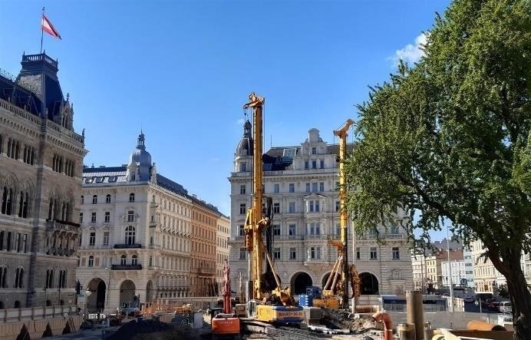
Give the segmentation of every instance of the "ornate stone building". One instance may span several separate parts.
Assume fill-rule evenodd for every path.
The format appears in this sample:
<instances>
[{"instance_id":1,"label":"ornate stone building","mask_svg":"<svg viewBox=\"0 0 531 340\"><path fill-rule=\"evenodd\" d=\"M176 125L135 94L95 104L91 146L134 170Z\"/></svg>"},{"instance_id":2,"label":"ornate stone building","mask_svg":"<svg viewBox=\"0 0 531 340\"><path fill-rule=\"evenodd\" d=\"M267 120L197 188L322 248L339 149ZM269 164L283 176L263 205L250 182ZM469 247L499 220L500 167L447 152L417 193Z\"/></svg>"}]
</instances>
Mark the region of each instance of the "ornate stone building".
<instances>
[{"instance_id":1,"label":"ornate stone building","mask_svg":"<svg viewBox=\"0 0 531 340\"><path fill-rule=\"evenodd\" d=\"M338 145L331 145L323 141L317 129L311 129L307 139L298 146L273 147L263 155L264 167L264 186L265 194L273 199L273 213L272 230L274 242L272 256L275 266L283 285L290 285L295 295L305 292L306 286L313 285L322 286L326 281L338 256L336 249L328 244L327 238L339 239L340 231L339 204L338 149ZM385 245L378 245L374 235L357 235L355 245L351 242L349 248L349 260L351 264L354 259L362 281L362 294L390 294L401 293L413 287L411 259L405 232L397 227L393 227L388 232ZM252 176L252 157L253 143L251 131L251 123L247 121L244 126L244 134L236 149L234 161L234 170L229 179L231 186L231 262L232 286L235 291L239 272L247 281L247 271L248 255L244 245L244 225L247 210L251 202ZM349 240L352 240L352 229L349 225ZM396 218L407 218L404 214Z\"/></svg>"},{"instance_id":2,"label":"ornate stone building","mask_svg":"<svg viewBox=\"0 0 531 340\"><path fill-rule=\"evenodd\" d=\"M79 265L77 276L83 292L87 297L89 311L115 311L117 307L135 307L140 303L153 302L157 299L168 300L196 295L200 292L205 293L212 288L211 282L215 282L216 240L216 224L221 215L215 208L190 195L183 186L157 173L155 164L151 160L151 155L146 151L145 136L141 132L136 149L131 154L128 164L116 167L84 167L83 172L83 188L80 220L83 236L79 252ZM208 268L209 283L197 279L198 274L202 274ZM201 254L194 256L194 248L201 249Z\"/></svg>"},{"instance_id":3,"label":"ornate stone building","mask_svg":"<svg viewBox=\"0 0 531 340\"><path fill-rule=\"evenodd\" d=\"M73 125L74 111L68 95L64 96L58 77L58 62L44 54L22 56L22 69L16 78L0 68L0 308L15 308L51 305L75 305L75 275L77 260L75 255L80 233L77 218L79 212L83 159L86 153L83 136L76 133Z\"/></svg>"}]
</instances>

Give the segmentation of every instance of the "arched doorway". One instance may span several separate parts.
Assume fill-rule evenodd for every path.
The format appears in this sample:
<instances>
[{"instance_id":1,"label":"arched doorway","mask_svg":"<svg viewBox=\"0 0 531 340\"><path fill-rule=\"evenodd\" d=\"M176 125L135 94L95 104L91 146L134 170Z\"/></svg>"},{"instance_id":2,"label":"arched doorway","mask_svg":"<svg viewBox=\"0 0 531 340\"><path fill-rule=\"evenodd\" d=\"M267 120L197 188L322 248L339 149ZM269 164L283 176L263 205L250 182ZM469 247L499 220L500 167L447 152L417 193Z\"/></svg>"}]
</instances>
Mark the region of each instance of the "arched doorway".
<instances>
[{"instance_id":1,"label":"arched doorway","mask_svg":"<svg viewBox=\"0 0 531 340\"><path fill-rule=\"evenodd\" d=\"M87 289L91 292L90 296L86 297L87 308L89 312L97 312L105 308L106 288L106 282L99 278L94 278L88 283Z\"/></svg>"},{"instance_id":2,"label":"arched doorway","mask_svg":"<svg viewBox=\"0 0 531 340\"><path fill-rule=\"evenodd\" d=\"M322 288L324 289L327 282L327 281L331 278L330 287L329 285L328 289L331 289L335 291L335 287L336 288L338 283L341 282L341 275L336 273L336 287L333 286L333 278L334 277L330 278L332 273L330 272L323 277L322 284Z\"/></svg>"},{"instance_id":3,"label":"arched doorway","mask_svg":"<svg viewBox=\"0 0 531 340\"><path fill-rule=\"evenodd\" d=\"M135 306L135 303L137 299L136 296L136 287L133 281L129 280L126 280L121 283L120 288L120 306L125 307L130 307Z\"/></svg>"},{"instance_id":4,"label":"arched doorway","mask_svg":"<svg viewBox=\"0 0 531 340\"><path fill-rule=\"evenodd\" d=\"M366 295L378 295L379 293L379 284L378 280L375 275L366 272L360 274L361 288L361 294Z\"/></svg>"},{"instance_id":5,"label":"arched doorway","mask_svg":"<svg viewBox=\"0 0 531 340\"><path fill-rule=\"evenodd\" d=\"M303 272L298 272L292 277L291 282L291 290L293 295L305 294L308 286L312 286L313 285L313 281L312 279L307 273Z\"/></svg>"},{"instance_id":6,"label":"arched doorway","mask_svg":"<svg viewBox=\"0 0 531 340\"><path fill-rule=\"evenodd\" d=\"M153 283L151 280L147 282L146 289L146 303L151 303L153 299Z\"/></svg>"}]
</instances>

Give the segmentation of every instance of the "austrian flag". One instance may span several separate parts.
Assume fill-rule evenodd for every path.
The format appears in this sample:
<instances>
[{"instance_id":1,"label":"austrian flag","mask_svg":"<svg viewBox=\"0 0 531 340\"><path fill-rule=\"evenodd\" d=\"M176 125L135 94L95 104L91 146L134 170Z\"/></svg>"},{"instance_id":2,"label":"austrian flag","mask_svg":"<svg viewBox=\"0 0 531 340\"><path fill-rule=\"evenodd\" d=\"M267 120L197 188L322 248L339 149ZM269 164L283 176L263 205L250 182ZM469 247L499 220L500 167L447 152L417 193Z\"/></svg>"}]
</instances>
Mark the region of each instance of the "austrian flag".
<instances>
[{"instance_id":1,"label":"austrian flag","mask_svg":"<svg viewBox=\"0 0 531 340\"><path fill-rule=\"evenodd\" d=\"M49 34L54 37L62 40L62 39L59 33L54 27L53 25L45 15L43 13L41 23L41 29Z\"/></svg>"}]
</instances>

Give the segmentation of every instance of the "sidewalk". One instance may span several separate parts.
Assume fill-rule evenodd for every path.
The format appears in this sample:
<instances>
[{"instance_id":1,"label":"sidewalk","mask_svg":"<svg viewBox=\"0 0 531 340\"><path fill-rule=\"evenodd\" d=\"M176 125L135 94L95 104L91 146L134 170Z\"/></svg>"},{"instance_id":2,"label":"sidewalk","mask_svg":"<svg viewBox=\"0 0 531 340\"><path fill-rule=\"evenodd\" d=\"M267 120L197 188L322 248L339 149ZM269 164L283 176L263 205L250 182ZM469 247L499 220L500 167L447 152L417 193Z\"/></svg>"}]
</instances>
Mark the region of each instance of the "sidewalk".
<instances>
[{"instance_id":1,"label":"sidewalk","mask_svg":"<svg viewBox=\"0 0 531 340\"><path fill-rule=\"evenodd\" d=\"M75 340L101 340L103 331L108 331L113 332L119 329L119 326L115 326L117 327L103 328L100 327L88 330L82 330L76 333L54 336L47 339L54 340L64 339Z\"/></svg>"}]
</instances>

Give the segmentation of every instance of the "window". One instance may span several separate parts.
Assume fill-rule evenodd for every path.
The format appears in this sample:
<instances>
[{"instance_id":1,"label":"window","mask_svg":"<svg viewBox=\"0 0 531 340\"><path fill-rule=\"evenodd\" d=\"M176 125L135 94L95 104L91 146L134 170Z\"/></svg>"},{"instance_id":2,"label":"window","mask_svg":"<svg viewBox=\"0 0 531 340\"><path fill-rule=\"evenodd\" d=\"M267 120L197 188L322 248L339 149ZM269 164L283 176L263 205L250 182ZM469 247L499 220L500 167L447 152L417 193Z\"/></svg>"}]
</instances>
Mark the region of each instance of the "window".
<instances>
[{"instance_id":1,"label":"window","mask_svg":"<svg viewBox=\"0 0 531 340\"><path fill-rule=\"evenodd\" d=\"M67 282L66 270L61 270L59 276L59 288L66 288L67 286Z\"/></svg>"},{"instance_id":2,"label":"window","mask_svg":"<svg viewBox=\"0 0 531 340\"><path fill-rule=\"evenodd\" d=\"M15 248L16 252L20 252L21 250L21 233L16 233L15 238Z\"/></svg>"},{"instance_id":3,"label":"window","mask_svg":"<svg viewBox=\"0 0 531 340\"><path fill-rule=\"evenodd\" d=\"M307 161L304 162L304 167L305 169L309 169L309 162Z\"/></svg>"},{"instance_id":4,"label":"window","mask_svg":"<svg viewBox=\"0 0 531 340\"><path fill-rule=\"evenodd\" d=\"M247 211L246 206L246 205L247 204L243 203L241 204L240 205L240 213L241 215L245 215Z\"/></svg>"},{"instance_id":5,"label":"window","mask_svg":"<svg viewBox=\"0 0 531 340\"><path fill-rule=\"evenodd\" d=\"M6 249L7 251L11 251L12 249L12 232L8 232L7 235L7 245Z\"/></svg>"},{"instance_id":6,"label":"window","mask_svg":"<svg viewBox=\"0 0 531 340\"><path fill-rule=\"evenodd\" d=\"M96 233L95 232L91 232L89 238L89 246L94 246L95 244L96 237Z\"/></svg>"},{"instance_id":7,"label":"window","mask_svg":"<svg viewBox=\"0 0 531 340\"><path fill-rule=\"evenodd\" d=\"M46 277L45 288L53 288L54 276L54 270L52 269L48 270L47 269ZM89 257L89 261L90 263L90 259Z\"/></svg>"},{"instance_id":8,"label":"window","mask_svg":"<svg viewBox=\"0 0 531 340\"><path fill-rule=\"evenodd\" d=\"M98 202L98 197L97 195L93 195L92 202L93 204L97 204Z\"/></svg>"},{"instance_id":9,"label":"window","mask_svg":"<svg viewBox=\"0 0 531 340\"><path fill-rule=\"evenodd\" d=\"M323 169L326 167L324 166L325 164L324 160L320 160L320 168Z\"/></svg>"},{"instance_id":10,"label":"window","mask_svg":"<svg viewBox=\"0 0 531 340\"><path fill-rule=\"evenodd\" d=\"M357 260L361 260L361 251L359 247L357 247L356 250L356 258Z\"/></svg>"},{"instance_id":11,"label":"window","mask_svg":"<svg viewBox=\"0 0 531 340\"><path fill-rule=\"evenodd\" d=\"M103 237L103 244L104 246L108 246L109 244L109 232L104 232Z\"/></svg>"},{"instance_id":12,"label":"window","mask_svg":"<svg viewBox=\"0 0 531 340\"><path fill-rule=\"evenodd\" d=\"M273 235L276 236L280 235L281 233L281 226L279 225L275 225L271 226L273 227Z\"/></svg>"},{"instance_id":13,"label":"window","mask_svg":"<svg viewBox=\"0 0 531 340\"><path fill-rule=\"evenodd\" d=\"M318 190L318 183L312 183L312 190L310 191L314 192L317 192Z\"/></svg>"},{"instance_id":14,"label":"window","mask_svg":"<svg viewBox=\"0 0 531 340\"><path fill-rule=\"evenodd\" d=\"M315 212L319 212L320 210L320 202L317 200L311 200L307 202L307 212L311 213Z\"/></svg>"},{"instance_id":15,"label":"window","mask_svg":"<svg viewBox=\"0 0 531 340\"><path fill-rule=\"evenodd\" d=\"M288 212L291 213L295 213L296 211L295 206L296 208L295 202L289 202L288 207Z\"/></svg>"},{"instance_id":16,"label":"window","mask_svg":"<svg viewBox=\"0 0 531 340\"><path fill-rule=\"evenodd\" d=\"M150 267L153 266L153 258L151 255L149 258L149 265Z\"/></svg>"},{"instance_id":17,"label":"window","mask_svg":"<svg viewBox=\"0 0 531 340\"><path fill-rule=\"evenodd\" d=\"M111 222L110 221L110 212L105 212L104 218L104 222L107 223Z\"/></svg>"},{"instance_id":18,"label":"window","mask_svg":"<svg viewBox=\"0 0 531 340\"><path fill-rule=\"evenodd\" d=\"M290 193L294 193L295 191L295 185L294 183L290 183L289 186L289 191Z\"/></svg>"},{"instance_id":19,"label":"window","mask_svg":"<svg viewBox=\"0 0 531 340\"><path fill-rule=\"evenodd\" d=\"M63 172L63 157L59 155L55 154L53 155L52 166L52 170L56 172L61 173Z\"/></svg>"},{"instance_id":20,"label":"window","mask_svg":"<svg viewBox=\"0 0 531 340\"><path fill-rule=\"evenodd\" d=\"M0 267L0 288L7 288L7 268L5 267Z\"/></svg>"},{"instance_id":21,"label":"window","mask_svg":"<svg viewBox=\"0 0 531 340\"><path fill-rule=\"evenodd\" d=\"M128 226L125 230L125 244L130 245L136 244L135 243L135 227L133 226Z\"/></svg>"},{"instance_id":22,"label":"window","mask_svg":"<svg viewBox=\"0 0 531 340\"><path fill-rule=\"evenodd\" d=\"M320 223L318 222L307 223L307 234L310 235L320 235Z\"/></svg>"},{"instance_id":23,"label":"window","mask_svg":"<svg viewBox=\"0 0 531 340\"><path fill-rule=\"evenodd\" d=\"M280 213L280 203L273 203L273 213L278 214Z\"/></svg>"},{"instance_id":24,"label":"window","mask_svg":"<svg viewBox=\"0 0 531 340\"><path fill-rule=\"evenodd\" d=\"M295 260L296 258L296 248L290 248L289 251L289 259L291 260Z\"/></svg>"},{"instance_id":25,"label":"window","mask_svg":"<svg viewBox=\"0 0 531 340\"><path fill-rule=\"evenodd\" d=\"M273 259L276 260L280 260L281 256L281 252L280 248L274 248L273 251Z\"/></svg>"},{"instance_id":26,"label":"window","mask_svg":"<svg viewBox=\"0 0 531 340\"><path fill-rule=\"evenodd\" d=\"M245 248L240 248L239 255L239 259L241 260L245 260L247 256L247 249Z\"/></svg>"},{"instance_id":27,"label":"window","mask_svg":"<svg viewBox=\"0 0 531 340\"><path fill-rule=\"evenodd\" d=\"M36 157L36 153L34 148L32 146L26 145L24 146L23 155L23 161L28 164L33 165ZM1 138L0 141L1 143Z\"/></svg>"},{"instance_id":28,"label":"window","mask_svg":"<svg viewBox=\"0 0 531 340\"><path fill-rule=\"evenodd\" d=\"M104 177L97 177L96 179L96 183L102 183L104 181Z\"/></svg>"},{"instance_id":29,"label":"window","mask_svg":"<svg viewBox=\"0 0 531 340\"><path fill-rule=\"evenodd\" d=\"M109 203L111 203L111 196L112 195L108 194L106 196L106 201L107 205Z\"/></svg>"},{"instance_id":30,"label":"window","mask_svg":"<svg viewBox=\"0 0 531 340\"><path fill-rule=\"evenodd\" d=\"M314 160L312 162L312 169L316 169L317 167L317 162L318 161Z\"/></svg>"},{"instance_id":31,"label":"window","mask_svg":"<svg viewBox=\"0 0 531 340\"><path fill-rule=\"evenodd\" d=\"M325 191L324 182L320 182L319 185L319 190L320 192L324 192Z\"/></svg>"},{"instance_id":32,"label":"window","mask_svg":"<svg viewBox=\"0 0 531 340\"><path fill-rule=\"evenodd\" d=\"M279 193L280 191L280 184L276 183L274 185L274 193Z\"/></svg>"},{"instance_id":33,"label":"window","mask_svg":"<svg viewBox=\"0 0 531 340\"><path fill-rule=\"evenodd\" d=\"M84 197L82 194L81 199L81 204L84 204Z\"/></svg>"},{"instance_id":34,"label":"window","mask_svg":"<svg viewBox=\"0 0 531 340\"><path fill-rule=\"evenodd\" d=\"M246 185L240 185L240 193L241 195L245 195L246 193Z\"/></svg>"},{"instance_id":35,"label":"window","mask_svg":"<svg viewBox=\"0 0 531 340\"><path fill-rule=\"evenodd\" d=\"M137 265L138 263L138 259L137 255L133 255L132 258L131 264L133 265Z\"/></svg>"},{"instance_id":36,"label":"window","mask_svg":"<svg viewBox=\"0 0 531 340\"><path fill-rule=\"evenodd\" d=\"M314 155L317 153L316 147L312 147L311 150L311 154Z\"/></svg>"},{"instance_id":37,"label":"window","mask_svg":"<svg viewBox=\"0 0 531 340\"><path fill-rule=\"evenodd\" d=\"M321 251L320 247L310 247L309 254L308 253L310 259L320 259L321 257Z\"/></svg>"},{"instance_id":38,"label":"window","mask_svg":"<svg viewBox=\"0 0 531 340\"><path fill-rule=\"evenodd\" d=\"M28 244L27 239L27 234L25 234L23 235L23 239L22 244L23 242L22 248L22 250L25 254L27 251L27 242Z\"/></svg>"},{"instance_id":39,"label":"window","mask_svg":"<svg viewBox=\"0 0 531 340\"><path fill-rule=\"evenodd\" d=\"M341 208L340 202L341 201L335 201L335 212L340 212L340 206Z\"/></svg>"},{"instance_id":40,"label":"window","mask_svg":"<svg viewBox=\"0 0 531 340\"><path fill-rule=\"evenodd\" d=\"M370 260L377 260L378 256L377 258L377 248L375 247L371 247L370 250Z\"/></svg>"},{"instance_id":41,"label":"window","mask_svg":"<svg viewBox=\"0 0 531 340\"><path fill-rule=\"evenodd\" d=\"M127 263L127 259L126 255L122 255L120 259L120 265L125 266Z\"/></svg>"},{"instance_id":42,"label":"window","mask_svg":"<svg viewBox=\"0 0 531 340\"><path fill-rule=\"evenodd\" d=\"M291 236L295 236L296 234L296 224L290 224L288 227L288 234Z\"/></svg>"},{"instance_id":43,"label":"window","mask_svg":"<svg viewBox=\"0 0 531 340\"><path fill-rule=\"evenodd\" d=\"M16 273L14 285L14 288L23 288L24 270L24 269L19 267L19 268L16 269Z\"/></svg>"},{"instance_id":44,"label":"window","mask_svg":"<svg viewBox=\"0 0 531 340\"><path fill-rule=\"evenodd\" d=\"M80 224L83 223L83 212L80 212L79 217L79 222Z\"/></svg>"},{"instance_id":45,"label":"window","mask_svg":"<svg viewBox=\"0 0 531 340\"><path fill-rule=\"evenodd\" d=\"M399 230L398 226L391 226L390 230L390 234L399 234Z\"/></svg>"},{"instance_id":46,"label":"window","mask_svg":"<svg viewBox=\"0 0 531 340\"><path fill-rule=\"evenodd\" d=\"M117 181L117 176L110 176L108 180L109 183L112 183Z\"/></svg>"},{"instance_id":47,"label":"window","mask_svg":"<svg viewBox=\"0 0 531 340\"><path fill-rule=\"evenodd\" d=\"M92 212L91 215L91 223L96 223L97 219L97 217L96 212Z\"/></svg>"},{"instance_id":48,"label":"window","mask_svg":"<svg viewBox=\"0 0 531 340\"><path fill-rule=\"evenodd\" d=\"M244 236L245 234L245 232L244 225L238 225L238 235L240 236Z\"/></svg>"},{"instance_id":49,"label":"window","mask_svg":"<svg viewBox=\"0 0 531 340\"><path fill-rule=\"evenodd\" d=\"M135 202L135 194L133 193L132 192L129 196L129 202Z\"/></svg>"},{"instance_id":50,"label":"window","mask_svg":"<svg viewBox=\"0 0 531 340\"><path fill-rule=\"evenodd\" d=\"M393 247L392 250L392 259L395 260L399 260L400 258L400 252L398 247Z\"/></svg>"},{"instance_id":51,"label":"window","mask_svg":"<svg viewBox=\"0 0 531 340\"><path fill-rule=\"evenodd\" d=\"M134 211L130 211L132 210L128 211L127 218L127 222L134 222L135 220L135 215Z\"/></svg>"},{"instance_id":52,"label":"window","mask_svg":"<svg viewBox=\"0 0 531 340\"><path fill-rule=\"evenodd\" d=\"M94 256L89 256L88 263L88 267L93 267L94 265Z\"/></svg>"},{"instance_id":53,"label":"window","mask_svg":"<svg viewBox=\"0 0 531 340\"><path fill-rule=\"evenodd\" d=\"M247 171L246 162L242 162L241 164L240 162L240 172L245 172Z\"/></svg>"}]
</instances>

